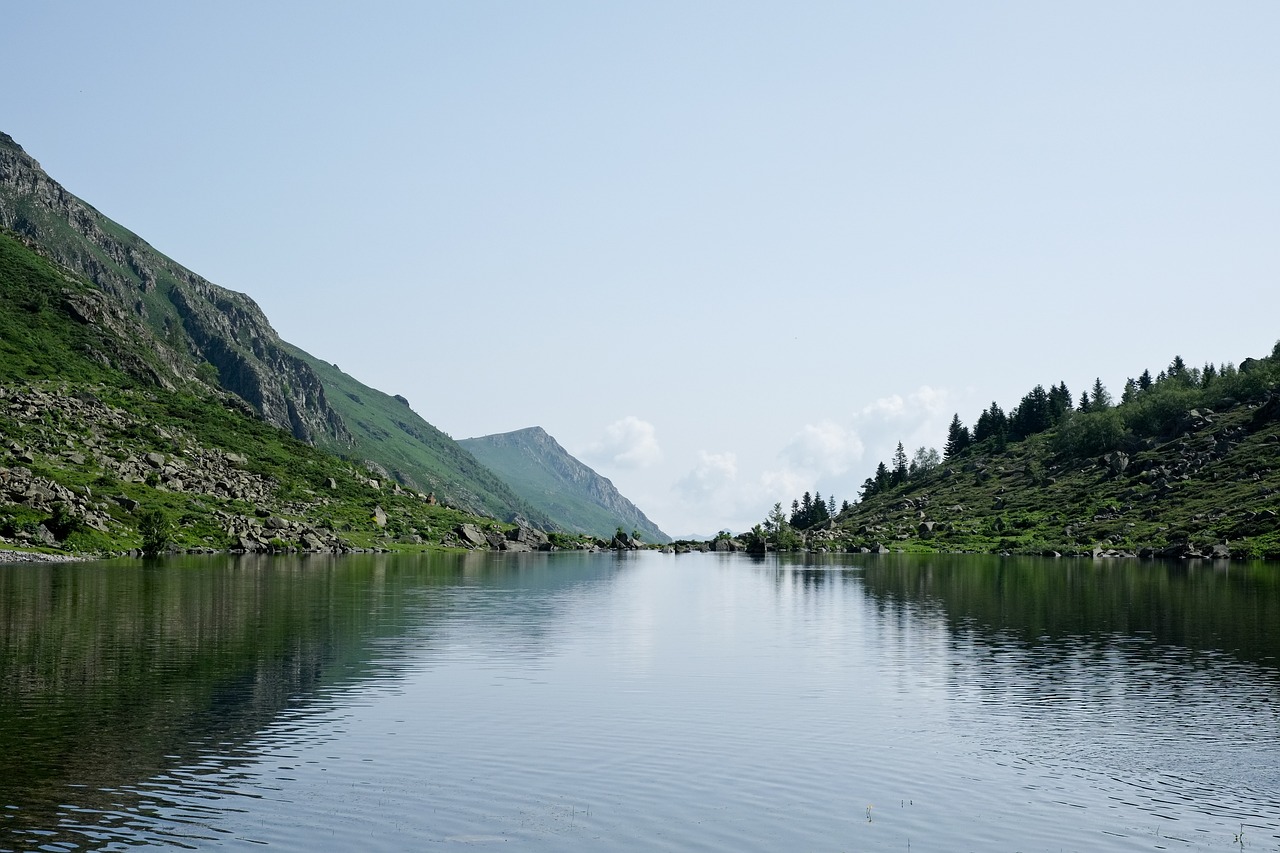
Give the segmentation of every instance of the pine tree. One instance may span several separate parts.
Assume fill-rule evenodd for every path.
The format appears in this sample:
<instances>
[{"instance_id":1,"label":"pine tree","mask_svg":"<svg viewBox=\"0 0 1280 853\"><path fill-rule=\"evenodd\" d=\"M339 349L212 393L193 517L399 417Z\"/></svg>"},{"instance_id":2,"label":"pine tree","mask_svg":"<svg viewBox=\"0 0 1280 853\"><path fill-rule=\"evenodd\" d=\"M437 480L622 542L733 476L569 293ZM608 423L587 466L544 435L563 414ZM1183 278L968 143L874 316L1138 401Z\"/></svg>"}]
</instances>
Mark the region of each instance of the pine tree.
<instances>
[{"instance_id":1,"label":"pine tree","mask_svg":"<svg viewBox=\"0 0 1280 853\"><path fill-rule=\"evenodd\" d=\"M1201 376L1201 387L1208 388L1217 379L1217 370L1213 363L1209 362L1205 364Z\"/></svg>"},{"instance_id":2,"label":"pine tree","mask_svg":"<svg viewBox=\"0 0 1280 853\"><path fill-rule=\"evenodd\" d=\"M1042 432L1053 426L1053 420L1048 395L1042 385L1037 385L1026 395L1010 418L1010 437L1017 440Z\"/></svg>"},{"instance_id":3,"label":"pine tree","mask_svg":"<svg viewBox=\"0 0 1280 853\"><path fill-rule=\"evenodd\" d=\"M1121 404L1127 404L1132 403L1137 397L1139 393L1138 386L1133 378L1128 378L1122 393Z\"/></svg>"},{"instance_id":4,"label":"pine tree","mask_svg":"<svg viewBox=\"0 0 1280 853\"><path fill-rule=\"evenodd\" d=\"M837 506L835 497L833 495L828 498L827 507L829 516L834 517L837 513ZM845 505L847 506L847 501Z\"/></svg>"},{"instance_id":5,"label":"pine tree","mask_svg":"<svg viewBox=\"0 0 1280 853\"><path fill-rule=\"evenodd\" d=\"M860 500L864 501L876 494L877 489L875 480L869 476L862 485L860 492Z\"/></svg>"},{"instance_id":6,"label":"pine tree","mask_svg":"<svg viewBox=\"0 0 1280 853\"><path fill-rule=\"evenodd\" d=\"M1138 388L1142 391L1148 391L1154 382L1151 375L1149 369L1145 369L1138 379Z\"/></svg>"},{"instance_id":7,"label":"pine tree","mask_svg":"<svg viewBox=\"0 0 1280 853\"><path fill-rule=\"evenodd\" d=\"M891 483L891 477L887 467L882 460L878 465L875 472L875 483L877 491L882 493L890 487Z\"/></svg>"},{"instance_id":8,"label":"pine tree","mask_svg":"<svg viewBox=\"0 0 1280 853\"><path fill-rule=\"evenodd\" d=\"M841 514L848 512L852 508L847 499L841 502L840 511ZM864 484L864 487L872 482L869 478Z\"/></svg>"},{"instance_id":9,"label":"pine tree","mask_svg":"<svg viewBox=\"0 0 1280 853\"><path fill-rule=\"evenodd\" d=\"M971 444L972 438L967 427L963 425L956 412L949 427L947 441L944 447L945 459L952 459L959 455Z\"/></svg>"},{"instance_id":10,"label":"pine tree","mask_svg":"<svg viewBox=\"0 0 1280 853\"><path fill-rule=\"evenodd\" d=\"M904 447L901 441L897 445L893 459L894 464L892 484L898 486L906 482L909 473L908 466L908 462Z\"/></svg>"},{"instance_id":11,"label":"pine tree","mask_svg":"<svg viewBox=\"0 0 1280 853\"><path fill-rule=\"evenodd\" d=\"M1000 436L1004 436L1008 428L1008 423L1006 415L999 405L994 400L989 408L985 409L975 425L973 441L983 441Z\"/></svg>"},{"instance_id":12,"label":"pine tree","mask_svg":"<svg viewBox=\"0 0 1280 853\"><path fill-rule=\"evenodd\" d=\"M1052 386L1049 392L1050 407L1054 422L1060 422L1072 408L1072 396L1064 380L1058 385Z\"/></svg>"},{"instance_id":13,"label":"pine tree","mask_svg":"<svg viewBox=\"0 0 1280 853\"><path fill-rule=\"evenodd\" d=\"M1094 382L1092 397L1091 408L1095 411L1101 411L1110 408L1112 401L1109 392L1105 389L1099 377Z\"/></svg>"},{"instance_id":14,"label":"pine tree","mask_svg":"<svg viewBox=\"0 0 1280 853\"><path fill-rule=\"evenodd\" d=\"M1092 409L1087 391L1082 391L1080 401L1078 407L1078 411L1087 413Z\"/></svg>"}]
</instances>

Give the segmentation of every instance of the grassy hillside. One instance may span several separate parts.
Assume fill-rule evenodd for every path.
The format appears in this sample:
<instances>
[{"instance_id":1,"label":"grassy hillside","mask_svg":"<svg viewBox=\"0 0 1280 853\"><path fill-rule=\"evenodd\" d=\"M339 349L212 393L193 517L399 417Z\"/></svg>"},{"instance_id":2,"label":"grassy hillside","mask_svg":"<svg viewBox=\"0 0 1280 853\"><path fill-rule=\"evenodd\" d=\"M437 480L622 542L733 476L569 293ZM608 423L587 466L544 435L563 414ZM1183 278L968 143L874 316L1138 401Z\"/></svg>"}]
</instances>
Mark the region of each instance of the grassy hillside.
<instances>
[{"instance_id":1,"label":"grassy hillside","mask_svg":"<svg viewBox=\"0 0 1280 853\"><path fill-rule=\"evenodd\" d=\"M1188 370L1177 361L1157 379L1129 385L1119 405L1093 403L1087 411L1071 405L1048 418L1049 426L1024 437L1001 432L957 450L942 464L867 489L872 493L833 520L806 531L781 530L775 523L756 532L771 542L834 550L883 549L1109 556L1280 558L1280 345L1272 356L1204 370ZM1010 415L1026 418L1025 407L1031 394Z\"/></svg>"},{"instance_id":2,"label":"grassy hillside","mask_svg":"<svg viewBox=\"0 0 1280 853\"><path fill-rule=\"evenodd\" d=\"M189 549L338 551L359 548L462 544L456 530L465 523L496 531L499 524L428 502L426 495L371 476L367 470L295 439L290 433L261 420L242 399L195 381L171 390L151 382L146 374L152 356L148 329L122 320L113 326L86 322L78 306L102 296L93 285L54 266L9 233L0 232L0 513L0 547L102 554L142 548L148 521L160 526L174 546Z\"/></svg>"},{"instance_id":3,"label":"grassy hillside","mask_svg":"<svg viewBox=\"0 0 1280 853\"><path fill-rule=\"evenodd\" d=\"M416 414L404 398L389 395L361 383L339 369L285 343L287 349L312 367L323 384L330 403L348 425L355 438L354 447L349 450L339 444L331 449L373 463L394 480L414 490L436 494L441 500L472 513L490 515L510 521L517 512L532 524L552 530L559 529L547 515L524 501L500 478L454 440Z\"/></svg>"},{"instance_id":4,"label":"grassy hillside","mask_svg":"<svg viewBox=\"0 0 1280 853\"><path fill-rule=\"evenodd\" d=\"M609 539L620 526L626 533L639 532L643 541L658 544L669 543L670 539L633 504L619 493L612 483L572 456L540 427L534 427L509 433L462 440L460 444L485 465L499 474L521 498L544 513L565 529Z\"/></svg>"}]
</instances>

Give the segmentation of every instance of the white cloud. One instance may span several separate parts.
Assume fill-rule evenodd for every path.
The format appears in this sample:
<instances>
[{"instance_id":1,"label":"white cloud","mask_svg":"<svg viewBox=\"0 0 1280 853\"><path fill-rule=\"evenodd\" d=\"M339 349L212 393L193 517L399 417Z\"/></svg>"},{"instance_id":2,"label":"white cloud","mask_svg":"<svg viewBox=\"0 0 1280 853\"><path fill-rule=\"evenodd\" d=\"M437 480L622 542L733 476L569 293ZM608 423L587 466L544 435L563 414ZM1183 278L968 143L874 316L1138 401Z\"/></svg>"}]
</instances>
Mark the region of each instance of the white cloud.
<instances>
[{"instance_id":1,"label":"white cloud","mask_svg":"<svg viewBox=\"0 0 1280 853\"><path fill-rule=\"evenodd\" d=\"M676 490L689 499L697 501L711 499L721 499L735 485L737 478L737 462L736 455L730 452L715 454L700 450L698 454L698 463L692 470L678 480L675 485Z\"/></svg>"},{"instance_id":2,"label":"white cloud","mask_svg":"<svg viewBox=\"0 0 1280 853\"><path fill-rule=\"evenodd\" d=\"M840 475L861 460L864 453L864 444L854 428L842 426L828 419L815 424L806 424L782 450L779 455L791 469L823 474Z\"/></svg>"},{"instance_id":3,"label":"white cloud","mask_svg":"<svg viewBox=\"0 0 1280 853\"><path fill-rule=\"evenodd\" d=\"M803 492L818 488L852 494L860 480L882 459L888 461L900 440L909 454L918 446L942 447L952 414L950 410L951 396L946 390L923 386L905 396L896 394L879 399L855 412L843 423L827 420L804 425L778 452L779 467L763 472L756 489L746 489L769 501L788 501Z\"/></svg>"},{"instance_id":4,"label":"white cloud","mask_svg":"<svg viewBox=\"0 0 1280 853\"><path fill-rule=\"evenodd\" d=\"M657 439L655 425L630 415L607 426L602 439L588 446L580 455L588 459L622 468L645 468L656 464L662 460L663 454Z\"/></svg>"}]
</instances>

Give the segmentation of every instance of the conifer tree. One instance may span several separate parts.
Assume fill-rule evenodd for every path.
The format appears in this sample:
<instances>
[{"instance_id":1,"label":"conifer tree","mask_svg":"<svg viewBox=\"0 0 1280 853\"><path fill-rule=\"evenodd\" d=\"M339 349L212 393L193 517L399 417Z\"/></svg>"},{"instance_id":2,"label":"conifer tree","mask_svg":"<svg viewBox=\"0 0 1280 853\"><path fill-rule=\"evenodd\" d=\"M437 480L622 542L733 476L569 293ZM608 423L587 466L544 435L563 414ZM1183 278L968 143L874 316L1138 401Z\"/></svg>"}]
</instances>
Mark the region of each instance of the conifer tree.
<instances>
[{"instance_id":1,"label":"conifer tree","mask_svg":"<svg viewBox=\"0 0 1280 853\"><path fill-rule=\"evenodd\" d=\"M1138 388L1142 391L1148 391L1154 382L1151 375L1149 369L1145 369L1138 379Z\"/></svg>"},{"instance_id":2,"label":"conifer tree","mask_svg":"<svg viewBox=\"0 0 1280 853\"><path fill-rule=\"evenodd\" d=\"M1078 407L1078 411L1088 413L1091 409L1091 405L1087 391L1082 391L1080 401Z\"/></svg>"},{"instance_id":3,"label":"conifer tree","mask_svg":"<svg viewBox=\"0 0 1280 853\"><path fill-rule=\"evenodd\" d=\"M871 477L867 477L861 487L860 495L860 499L864 501L873 496L877 490L875 480Z\"/></svg>"},{"instance_id":4,"label":"conifer tree","mask_svg":"<svg viewBox=\"0 0 1280 853\"><path fill-rule=\"evenodd\" d=\"M1109 392L1105 389L1099 377L1094 382L1091 405L1093 411L1101 411L1110 408L1112 402Z\"/></svg>"},{"instance_id":5,"label":"conifer tree","mask_svg":"<svg viewBox=\"0 0 1280 853\"><path fill-rule=\"evenodd\" d=\"M962 424L956 412L949 427L947 441L944 447L945 459L953 459L961 453L970 445L972 438L968 428Z\"/></svg>"},{"instance_id":6,"label":"conifer tree","mask_svg":"<svg viewBox=\"0 0 1280 853\"><path fill-rule=\"evenodd\" d=\"M1017 440L1042 432L1054 425L1048 395L1042 385L1037 385L1026 395L1010 418L1010 437Z\"/></svg>"},{"instance_id":7,"label":"conifer tree","mask_svg":"<svg viewBox=\"0 0 1280 853\"><path fill-rule=\"evenodd\" d=\"M1121 404L1127 404L1132 403L1137 397L1139 392L1138 387L1134 379L1130 377L1126 381L1124 389L1122 393Z\"/></svg>"},{"instance_id":8,"label":"conifer tree","mask_svg":"<svg viewBox=\"0 0 1280 853\"><path fill-rule=\"evenodd\" d=\"M1201 374L1201 387L1207 388L1217 379L1217 370L1213 363L1207 362L1204 367Z\"/></svg>"},{"instance_id":9,"label":"conifer tree","mask_svg":"<svg viewBox=\"0 0 1280 853\"><path fill-rule=\"evenodd\" d=\"M887 467L882 460L878 465L875 472L875 483L877 491L882 493L890 487L891 483L891 477Z\"/></svg>"},{"instance_id":10,"label":"conifer tree","mask_svg":"<svg viewBox=\"0 0 1280 853\"><path fill-rule=\"evenodd\" d=\"M901 441L897 444L893 459L894 467L892 477L892 482L894 486L902 485L909 477L908 462L904 447Z\"/></svg>"},{"instance_id":11,"label":"conifer tree","mask_svg":"<svg viewBox=\"0 0 1280 853\"><path fill-rule=\"evenodd\" d=\"M982 441L1004 435L1007 431L1008 425L1006 415L999 405L993 401L988 409L984 410L975 425L973 437L974 441Z\"/></svg>"},{"instance_id":12,"label":"conifer tree","mask_svg":"<svg viewBox=\"0 0 1280 853\"><path fill-rule=\"evenodd\" d=\"M1054 422L1060 422L1072 408L1072 396L1064 380L1057 385L1052 386L1049 392L1050 407Z\"/></svg>"}]
</instances>

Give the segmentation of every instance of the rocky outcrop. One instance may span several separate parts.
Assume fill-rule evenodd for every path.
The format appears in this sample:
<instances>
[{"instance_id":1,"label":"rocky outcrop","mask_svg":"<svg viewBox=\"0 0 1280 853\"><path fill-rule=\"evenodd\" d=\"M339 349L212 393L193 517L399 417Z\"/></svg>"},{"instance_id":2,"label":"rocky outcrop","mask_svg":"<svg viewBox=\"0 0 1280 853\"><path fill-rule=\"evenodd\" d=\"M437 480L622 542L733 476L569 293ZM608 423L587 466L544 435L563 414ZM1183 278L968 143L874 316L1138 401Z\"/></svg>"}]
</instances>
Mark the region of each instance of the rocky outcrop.
<instances>
[{"instance_id":1,"label":"rocky outcrop","mask_svg":"<svg viewBox=\"0 0 1280 853\"><path fill-rule=\"evenodd\" d=\"M13 389L0 388L0 417L20 426L23 440L8 439L0 447L0 505L22 507L48 520L32 528L0 532L0 542L21 546L62 547L65 534L81 527L116 535L136 525L137 502L120 493L91 486L69 487L34 471L74 468L100 471L99 481L146 484L160 491L202 496L208 516L215 520L232 551L261 552L288 550L335 552L349 550L347 543L333 531L305 520L322 504L280 503L277 481L247 469L247 458L237 453L202 445L187 435L141 424L131 412L104 403L85 390L74 393L52 387L29 387ZM141 441L151 441L169 448L165 452L141 449ZM255 508L253 512L233 509L246 506Z\"/></svg>"},{"instance_id":2,"label":"rocky outcrop","mask_svg":"<svg viewBox=\"0 0 1280 853\"><path fill-rule=\"evenodd\" d=\"M216 286L156 251L138 236L117 225L60 186L8 136L0 132L0 227L10 229L51 260L97 285L104 299L80 298L69 309L84 323L98 323L135 334L145 329L157 361L127 365L163 387L214 379L199 372L205 364L213 365L218 385L247 401L260 416L305 441L350 444L351 436L340 418L329 405L318 377L308 365L282 348L278 336L258 306L245 295Z\"/></svg>"}]
</instances>

